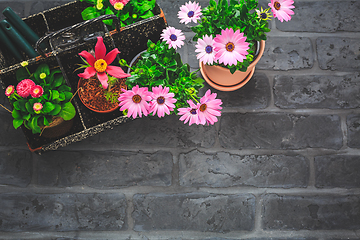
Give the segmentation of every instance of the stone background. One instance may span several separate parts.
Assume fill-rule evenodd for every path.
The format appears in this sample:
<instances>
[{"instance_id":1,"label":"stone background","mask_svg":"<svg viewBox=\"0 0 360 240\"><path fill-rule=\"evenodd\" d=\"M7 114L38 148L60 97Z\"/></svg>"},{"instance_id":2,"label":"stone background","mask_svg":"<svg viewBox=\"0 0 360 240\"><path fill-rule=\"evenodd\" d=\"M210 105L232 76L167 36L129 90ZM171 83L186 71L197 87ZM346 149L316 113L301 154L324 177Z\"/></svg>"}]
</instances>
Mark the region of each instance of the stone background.
<instances>
[{"instance_id":1,"label":"stone background","mask_svg":"<svg viewBox=\"0 0 360 240\"><path fill-rule=\"evenodd\" d=\"M167 239L177 240L184 239L229 240L238 239L267 240L271 239L316 240L360 239L360 16L360 1L336 0L297 0L294 5L296 13L290 22L272 21L264 55L257 66L255 75L245 87L233 92L218 92L224 107L220 121L213 126L188 126L179 121L177 116L168 116L162 119L150 117L135 120L59 150L37 155L29 152L22 131L12 129L11 116L0 108L0 239ZM198 69L190 27L178 24L176 13L185 0L158 0L170 25L183 30L187 38L185 46L179 50L184 61ZM23 17L60 5L69 1L0 0L0 9L10 6ZM6 103L5 95L0 92L0 103ZM208 0L201 0L201 5L206 7ZM261 0L262 6L267 6L267 0Z\"/></svg>"}]
</instances>

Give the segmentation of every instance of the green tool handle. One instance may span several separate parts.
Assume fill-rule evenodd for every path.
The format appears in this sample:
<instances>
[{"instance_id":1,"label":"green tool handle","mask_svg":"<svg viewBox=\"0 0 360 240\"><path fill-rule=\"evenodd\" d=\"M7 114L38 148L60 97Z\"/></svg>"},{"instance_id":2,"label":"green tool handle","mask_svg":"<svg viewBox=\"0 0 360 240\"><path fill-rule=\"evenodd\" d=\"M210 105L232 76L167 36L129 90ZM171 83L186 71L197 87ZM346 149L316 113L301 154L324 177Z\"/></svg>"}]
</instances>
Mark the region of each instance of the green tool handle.
<instances>
[{"instance_id":1,"label":"green tool handle","mask_svg":"<svg viewBox=\"0 0 360 240\"><path fill-rule=\"evenodd\" d=\"M20 32L22 36L24 36L27 41L32 44L35 45L38 40L39 40L39 36L19 17L10 7L8 7L3 10L3 15L7 18L8 22Z\"/></svg>"},{"instance_id":2,"label":"green tool handle","mask_svg":"<svg viewBox=\"0 0 360 240\"><path fill-rule=\"evenodd\" d=\"M12 43L6 35L4 31L0 28L0 41L4 47L5 48L7 48L16 59L16 60L21 61L23 60L23 57L17 49Z\"/></svg>"},{"instance_id":3,"label":"green tool handle","mask_svg":"<svg viewBox=\"0 0 360 240\"><path fill-rule=\"evenodd\" d=\"M12 40L16 47L24 51L30 58L34 58L38 56L38 54L34 49L20 33L6 20L2 20L1 22L0 20L0 26L2 29L11 40Z\"/></svg>"}]
</instances>

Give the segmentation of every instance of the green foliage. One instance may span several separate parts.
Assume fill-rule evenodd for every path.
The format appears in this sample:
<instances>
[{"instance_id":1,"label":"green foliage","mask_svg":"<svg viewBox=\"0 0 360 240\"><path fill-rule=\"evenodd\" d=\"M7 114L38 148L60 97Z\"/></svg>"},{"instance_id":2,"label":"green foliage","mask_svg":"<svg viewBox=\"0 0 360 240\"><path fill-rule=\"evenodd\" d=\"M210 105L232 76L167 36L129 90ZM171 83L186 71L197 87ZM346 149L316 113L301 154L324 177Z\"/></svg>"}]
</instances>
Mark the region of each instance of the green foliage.
<instances>
[{"instance_id":1,"label":"green foliage","mask_svg":"<svg viewBox=\"0 0 360 240\"><path fill-rule=\"evenodd\" d=\"M202 18L198 25L191 28L195 35L193 40L196 41L206 35L216 37L217 34L221 34L221 29L231 28L235 31L238 30L246 36L246 42L250 43L247 58L243 63L239 62L236 66L226 66L221 64L221 66L229 68L231 72L235 72L235 70L245 71L253 59L254 57L257 41L266 40L266 33L271 31L268 27L268 21L262 20L259 18L255 10L258 5L258 0L230 0L230 4L227 0L219 0L217 4L215 0L210 0L208 6L202 10ZM215 65L220 65L216 63Z\"/></svg>"},{"instance_id":2,"label":"green foliage","mask_svg":"<svg viewBox=\"0 0 360 240\"><path fill-rule=\"evenodd\" d=\"M196 72L190 72L190 68L188 64L184 64L181 60L180 54L176 53L175 49L171 48L163 41L159 41L155 44L149 39L147 44L148 48L141 56L135 66L132 66L131 77L128 77L126 83L129 88L130 89L137 85L140 87L148 87L148 91L152 91L152 87L162 85L170 88L170 92L174 93L177 100L175 109L187 106L188 105L186 101L196 97L199 89L203 87L203 79L197 77Z\"/></svg>"},{"instance_id":3,"label":"green foliage","mask_svg":"<svg viewBox=\"0 0 360 240\"><path fill-rule=\"evenodd\" d=\"M41 126L47 126L52 122L52 118L59 116L66 120L70 120L75 117L76 112L74 106L70 101L73 95L69 86L67 86L64 78L59 69L50 70L49 66L45 64L40 64L34 73L30 75L28 71L24 68L19 69L16 73L16 77L19 82L25 79L30 79L43 88L44 92L39 98L32 98L31 96L24 98L18 95L16 91L8 98L13 107L12 115L14 119L13 124L14 128L16 129L23 125L32 131L33 134L41 133ZM34 111L33 107L35 103L41 103L43 107L40 111L36 112ZM40 75L44 73L45 73L46 77L41 79Z\"/></svg>"},{"instance_id":4,"label":"green foliage","mask_svg":"<svg viewBox=\"0 0 360 240\"><path fill-rule=\"evenodd\" d=\"M110 103L114 103L118 102L119 94L115 92L111 92L107 91L106 90L105 95L106 100L112 102Z\"/></svg>"},{"instance_id":5,"label":"green foliage","mask_svg":"<svg viewBox=\"0 0 360 240\"><path fill-rule=\"evenodd\" d=\"M154 11L156 0L131 0L126 4L122 10L117 10L110 4L109 0L102 0L104 1L96 0L80 0L85 1L94 5L83 10L82 15L83 20L87 20L92 19L98 17L102 15L116 15L118 18L122 27L136 22L154 16ZM115 29L115 23L113 23L113 20L104 20L104 23L112 27L112 29ZM101 2L102 6L99 10L98 6L98 2Z\"/></svg>"}]
</instances>

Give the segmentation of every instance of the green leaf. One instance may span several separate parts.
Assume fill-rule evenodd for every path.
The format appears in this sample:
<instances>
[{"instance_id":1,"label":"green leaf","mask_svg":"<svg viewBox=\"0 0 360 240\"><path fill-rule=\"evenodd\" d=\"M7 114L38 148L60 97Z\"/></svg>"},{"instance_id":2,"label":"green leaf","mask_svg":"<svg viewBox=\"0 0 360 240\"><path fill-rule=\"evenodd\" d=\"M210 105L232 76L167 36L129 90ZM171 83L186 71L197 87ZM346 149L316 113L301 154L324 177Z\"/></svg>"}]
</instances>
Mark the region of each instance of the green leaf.
<instances>
[{"instance_id":1,"label":"green leaf","mask_svg":"<svg viewBox=\"0 0 360 240\"><path fill-rule=\"evenodd\" d=\"M75 117L76 112L75 108L71 102L69 102L65 103L62 107L62 110L60 111L59 116L63 118L63 119L67 121L68 120L70 120Z\"/></svg>"},{"instance_id":2,"label":"green leaf","mask_svg":"<svg viewBox=\"0 0 360 240\"><path fill-rule=\"evenodd\" d=\"M65 97L64 101L66 102L70 101L70 100L73 96L74 95L70 92L66 91L62 93L66 94L65 95Z\"/></svg>"},{"instance_id":3,"label":"green leaf","mask_svg":"<svg viewBox=\"0 0 360 240\"><path fill-rule=\"evenodd\" d=\"M49 122L47 118L45 117L43 117L43 122L44 126L49 126Z\"/></svg>"},{"instance_id":4,"label":"green leaf","mask_svg":"<svg viewBox=\"0 0 360 240\"><path fill-rule=\"evenodd\" d=\"M147 11L146 13L140 16L140 18L145 19L149 18L154 16L154 15L151 11Z\"/></svg>"},{"instance_id":5,"label":"green leaf","mask_svg":"<svg viewBox=\"0 0 360 240\"><path fill-rule=\"evenodd\" d=\"M81 15L82 15L83 20L88 20L99 17L101 15L97 10L95 7L90 7L86 8L86 9L82 11Z\"/></svg>"},{"instance_id":6,"label":"green leaf","mask_svg":"<svg viewBox=\"0 0 360 240\"><path fill-rule=\"evenodd\" d=\"M15 109L12 111L12 117L15 119L22 119L22 117L21 112Z\"/></svg>"},{"instance_id":7,"label":"green leaf","mask_svg":"<svg viewBox=\"0 0 360 240\"><path fill-rule=\"evenodd\" d=\"M31 114L26 114L28 115L24 115L22 118L22 119L27 120L29 120L31 118Z\"/></svg>"},{"instance_id":8,"label":"green leaf","mask_svg":"<svg viewBox=\"0 0 360 240\"><path fill-rule=\"evenodd\" d=\"M48 113L54 110L55 108L55 104L54 104L50 102L46 102L43 106L42 112L43 111L44 113Z\"/></svg>"},{"instance_id":9,"label":"green leaf","mask_svg":"<svg viewBox=\"0 0 360 240\"><path fill-rule=\"evenodd\" d=\"M120 15L120 20L123 21L127 20L129 17L129 12L128 12L125 14Z\"/></svg>"},{"instance_id":10,"label":"green leaf","mask_svg":"<svg viewBox=\"0 0 360 240\"><path fill-rule=\"evenodd\" d=\"M14 119L13 121L13 125L16 130L18 128L23 124L24 120L22 119Z\"/></svg>"},{"instance_id":11,"label":"green leaf","mask_svg":"<svg viewBox=\"0 0 360 240\"><path fill-rule=\"evenodd\" d=\"M18 101L14 102L13 107L14 105L14 109L19 110L25 112L27 111L25 106L26 102L26 100L24 99L19 99L21 100L16 100Z\"/></svg>"},{"instance_id":12,"label":"green leaf","mask_svg":"<svg viewBox=\"0 0 360 240\"><path fill-rule=\"evenodd\" d=\"M55 100L59 98L59 92L57 90L53 90L52 93L52 100Z\"/></svg>"},{"instance_id":13,"label":"green leaf","mask_svg":"<svg viewBox=\"0 0 360 240\"><path fill-rule=\"evenodd\" d=\"M38 118L41 116L37 115L39 116L35 116L30 119L30 122L29 126L31 129L33 134L40 133L41 133L41 130L39 126L38 125Z\"/></svg>"},{"instance_id":14,"label":"green leaf","mask_svg":"<svg viewBox=\"0 0 360 240\"><path fill-rule=\"evenodd\" d=\"M63 92L66 91L71 92L71 88L70 87L66 85L63 85L59 87L58 90L59 92Z\"/></svg>"},{"instance_id":15,"label":"green leaf","mask_svg":"<svg viewBox=\"0 0 360 240\"><path fill-rule=\"evenodd\" d=\"M64 101L65 99L65 95L62 91L61 93L60 91L58 100L60 101Z\"/></svg>"},{"instance_id":16,"label":"green leaf","mask_svg":"<svg viewBox=\"0 0 360 240\"><path fill-rule=\"evenodd\" d=\"M54 104L55 108L47 114L54 116L58 115L62 108L61 107L59 104Z\"/></svg>"},{"instance_id":17,"label":"green leaf","mask_svg":"<svg viewBox=\"0 0 360 240\"><path fill-rule=\"evenodd\" d=\"M55 88L61 86L65 81L63 75L62 75L58 74L60 75L55 76L53 81L52 82L52 88Z\"/></svg>"},{"instance_id":18,"label":"green leaf","mask_svg":"<svg viewBox=\"0 0 360 240\"><path fill-rule=\"evenodd\" d=\"M24 79L28 79L30 77L26 69L25 68L21 68L17 70L16 73L16 78L18 82L19 80L19 82Z\"/></svg>"},{"instance_id":19,"label":"green leaf","mask_svg":"<svg viewBox=\"0 0 360 240\"><path fill-rule=\"evenodd\" d=\"M34 113L33 106L34 105L29 102L26 102L25 106L27 111L27 112L32 113Z\"/></svg>"}]
</instances>

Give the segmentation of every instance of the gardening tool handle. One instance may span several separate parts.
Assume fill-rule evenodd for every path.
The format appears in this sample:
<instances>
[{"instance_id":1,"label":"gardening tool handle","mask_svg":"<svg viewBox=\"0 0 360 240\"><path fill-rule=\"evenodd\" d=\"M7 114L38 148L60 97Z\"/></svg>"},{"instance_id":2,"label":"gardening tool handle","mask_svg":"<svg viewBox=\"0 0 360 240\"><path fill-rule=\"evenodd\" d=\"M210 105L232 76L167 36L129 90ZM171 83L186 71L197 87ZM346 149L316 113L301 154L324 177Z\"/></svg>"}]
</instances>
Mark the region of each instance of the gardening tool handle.
<instances>
[{"instance_id":1,"label":"gardening tool handle","mask_svg":"<svg viewBox=\"0 0 360 240\"><path fill-rule=\"evenodd\" d=\"M78 23L68 27L62 29L55 32L53 32L42 37L36 42L35 46L35 50L39 53L44 57L46 57L45 52L39 47L45 39L51 38L59 34L75 29L91 24L95 22L109 19L113 19L115 23L117 32L120 32L120 24L116 15L103 15L96 18L84 21L85 22Z\"/></svg>"}]
</instances>

